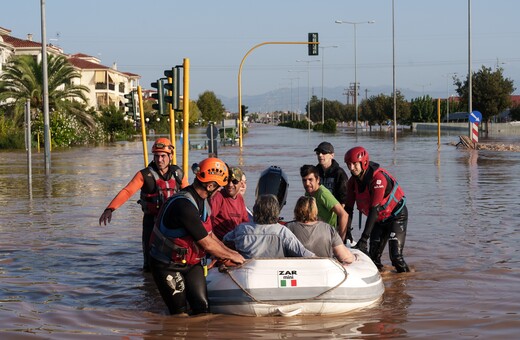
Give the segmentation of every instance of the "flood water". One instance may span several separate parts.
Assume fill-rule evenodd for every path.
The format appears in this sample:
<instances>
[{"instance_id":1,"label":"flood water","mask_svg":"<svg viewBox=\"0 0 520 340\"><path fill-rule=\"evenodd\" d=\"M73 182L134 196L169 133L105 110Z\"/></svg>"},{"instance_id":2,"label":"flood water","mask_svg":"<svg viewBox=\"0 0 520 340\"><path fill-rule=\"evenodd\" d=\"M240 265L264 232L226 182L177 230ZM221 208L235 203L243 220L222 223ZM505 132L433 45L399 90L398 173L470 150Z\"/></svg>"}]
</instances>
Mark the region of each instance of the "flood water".
<instances>
[{"instance_id":1,"label":"flood water","mask_svg":"<svg viewBox=\"0 0 520 340\"><path fill-rule=\"evenodd\" d=\"M43 153L33 152L33 175L32 194L27 187L26 152L0 152L0 338L5 339L75 339L92 338L151 339L163 336L173 339L220 339L353 338L376 339L401 338L452 339L489 338L512 339L520 335L520 195L520 153L463 150L447 144L459 140L455 135L443 137L438 151L436 135L399 134L396 148L389 133L324 135L319 133L256 124L245 137L243 151L236 147L219 147L219 156L231 165L242 165L248 178L247 204L252 206L259 173L271 165L281 166L290 179L288 202L281 215L290 220L296 199L304 192L299 178L299 167L304 164L316 164L313 149L324 139L336 146L336 159L345 167L342 158L347 149L356 145L365 145L373 159L395 175L405 191L409 208L408 235L404 252L406 261L415 272L402 274L392 273L387 252L382 258L388 272L383 274L386 289L381 303L371 308L340 316L318 317L244 317L217 315L183 318L169 316L150 275L142 273L141 234L141 213L135 196L114 213L112 223L105 227L98 226L98 218L110 200L144 165L141 142L122 142L105 146L53 151L51 175L44 175ZM205 149L190 152L189 164L206 157ZM360 231L355 227L354 238L359 237Z\"/></svg>"}]
</instances>

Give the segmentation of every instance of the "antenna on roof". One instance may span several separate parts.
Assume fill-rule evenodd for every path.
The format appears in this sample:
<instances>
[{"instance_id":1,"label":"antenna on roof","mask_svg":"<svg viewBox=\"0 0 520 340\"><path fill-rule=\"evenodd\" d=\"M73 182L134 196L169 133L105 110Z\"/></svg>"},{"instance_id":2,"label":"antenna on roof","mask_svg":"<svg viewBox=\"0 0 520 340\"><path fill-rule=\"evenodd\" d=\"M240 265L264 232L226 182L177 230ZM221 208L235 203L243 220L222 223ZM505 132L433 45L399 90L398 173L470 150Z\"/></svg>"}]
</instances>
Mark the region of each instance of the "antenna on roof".
<instances>
[{"instance_id":1,"label":"antenna on roof","mask_svg":"<svg viewBox=\"0 0 520 340\"><path fill-rule=\"evenodd\" d=\"M50 38L49 41L56 41L56 42L55 46L59 47L59 42L58 44L60 36L60 32L57 32L56 34L56 38Z\"/></svg>"}]
</instances>

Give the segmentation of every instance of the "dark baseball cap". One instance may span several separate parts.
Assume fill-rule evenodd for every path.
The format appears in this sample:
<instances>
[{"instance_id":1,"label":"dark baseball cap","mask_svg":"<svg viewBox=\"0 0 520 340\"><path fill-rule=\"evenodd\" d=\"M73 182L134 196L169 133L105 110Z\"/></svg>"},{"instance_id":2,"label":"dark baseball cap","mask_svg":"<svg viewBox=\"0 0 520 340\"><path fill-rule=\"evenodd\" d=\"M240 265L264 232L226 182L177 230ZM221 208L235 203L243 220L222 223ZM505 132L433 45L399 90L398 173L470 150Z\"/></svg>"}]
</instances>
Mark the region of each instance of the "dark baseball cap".
<instances>
[{"instance_id":1,"label":"dark baseball cap","mask_svg":"<svg viewBox=\"0 0 520 340\"><path fill-rule=\"evenodd\" d=\"M332 144L328 142L321 142L314 150L315 152L319 152L325 154L330 154L334 153L334 148Z\"/></svg>"}]
</instances>

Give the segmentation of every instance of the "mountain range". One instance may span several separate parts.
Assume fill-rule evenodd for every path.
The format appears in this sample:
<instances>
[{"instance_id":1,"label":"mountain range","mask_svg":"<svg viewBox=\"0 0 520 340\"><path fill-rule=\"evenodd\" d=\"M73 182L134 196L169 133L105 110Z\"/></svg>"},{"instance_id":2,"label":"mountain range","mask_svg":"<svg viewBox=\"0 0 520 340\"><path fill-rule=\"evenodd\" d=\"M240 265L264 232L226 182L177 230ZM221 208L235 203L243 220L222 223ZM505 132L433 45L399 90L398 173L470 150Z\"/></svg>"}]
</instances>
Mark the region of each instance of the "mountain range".
<instances>
[{"instance_id":1,"label":"mountain range","mask_svg":"<svg viewBox=\"0 0 520 340\"><path fill-rule=\"evenodd\" d=\"M258 113L278 111L297 111L299 106L300 112L304 112L308 96L307 86L298 88L281 88L257 95L242 95L242 104L247 106L249 113L257 112ZM381 86L379 87L360 88L359 101L381 94L392 95L392 86ZM338 87L330 88L324 87L324 97L328 100L336 100L346 105L347 101L346 91L345 87ZM426 93L409 89L398 88L408 101L425 95L429 95L433 98L446 98L446 91L434 91ZM237 112L238 104L238 97L227 97L216 94L228 111L233 112ZM311 89L311 96L314 95L321 99L321 87L315 87ZM349 103L353 103L352 97ZM292 93L292 103L291 100L291 91Z\"/></svg>"}]
</instances>

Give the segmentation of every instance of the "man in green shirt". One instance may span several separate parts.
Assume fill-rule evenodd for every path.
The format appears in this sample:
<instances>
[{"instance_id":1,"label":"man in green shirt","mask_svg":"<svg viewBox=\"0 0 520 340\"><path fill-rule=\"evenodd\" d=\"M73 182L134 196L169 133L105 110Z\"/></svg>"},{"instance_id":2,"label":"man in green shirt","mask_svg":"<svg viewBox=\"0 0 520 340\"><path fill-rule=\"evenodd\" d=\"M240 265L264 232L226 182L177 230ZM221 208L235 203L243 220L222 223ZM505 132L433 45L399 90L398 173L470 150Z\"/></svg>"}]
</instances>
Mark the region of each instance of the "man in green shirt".
<instances>
[{"instance_id":1,"label":"man in green shirt","mask_svg":"<svg viewBox=\"0 0 520 340\"><path fill-rule=\"evenodd\" d=\"M351 231L347 229L349 216L343 207L330 191L327 188L320 184L320 179L318 169L312 165L303 165L300 169L300 174L302 178L302 183L307 195L315 198L318 209L318 217L323 221L335 227L344 242L345 242L347 237L352 241Z\"/></svg>"}]
</instances>

